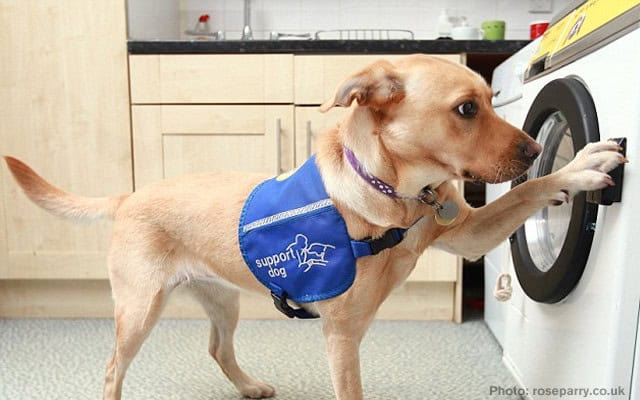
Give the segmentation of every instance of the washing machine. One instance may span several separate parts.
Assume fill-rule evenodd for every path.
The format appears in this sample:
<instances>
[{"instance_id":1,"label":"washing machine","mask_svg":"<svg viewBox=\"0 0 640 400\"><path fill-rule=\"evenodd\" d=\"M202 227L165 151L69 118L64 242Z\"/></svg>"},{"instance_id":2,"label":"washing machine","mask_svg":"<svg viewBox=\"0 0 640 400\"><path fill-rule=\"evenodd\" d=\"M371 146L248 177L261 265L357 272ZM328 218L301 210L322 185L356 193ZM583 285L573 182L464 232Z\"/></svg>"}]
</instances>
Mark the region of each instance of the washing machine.
<instances>
[{"instance_id":1,"label":"washing machine","mask_svg":"<svg viewBox=\"0 0 640 400\"><path fill-rule=\"evenodd\" d=\"M556 171L571 161L576 153L589 142L615 138L624 147L630 163L615 171L617 185L604 191L580 193L568 204L546 207L530 217L509 240L514 274L513 291L516 302L503 304L504 330L502 334L503 360L521 386L522 397L534 399L640 399L640 352L638 327L640 307L640 212L637 205L640 200L640 53L640 2L629 0L592 0L582 2L556 19L540 44L526 75L520 105L528 110L521 127L543 146L543 151L527 174L512 185Z\"/></svg>"},{"instance_id":2,"label":"washing machine","mask_svg":"<svg viewBox=\"0 0 640 400\"><path fill-rule=\"evenodd\" d=\"M541 39L537 39L524 47L495 68L492 77L492 89L493 93L492 104L494 109L497 114L515 126L521 127L528 111L523 104L523 93L524 75L531 59L538 48ZM506 273L515 277L508 240L505 241L484 256L484 278L485 282L484 305L484 320L499 343L503 345L504 341L506 313L513 307L521 302L521 297L517 294L507 303L499 302L494 296L493 292L494 284L500 275ZM485 192L486 203L491 202L510 190L511 182L496 184L487 184Z\"/></svg>"}]
</instances>

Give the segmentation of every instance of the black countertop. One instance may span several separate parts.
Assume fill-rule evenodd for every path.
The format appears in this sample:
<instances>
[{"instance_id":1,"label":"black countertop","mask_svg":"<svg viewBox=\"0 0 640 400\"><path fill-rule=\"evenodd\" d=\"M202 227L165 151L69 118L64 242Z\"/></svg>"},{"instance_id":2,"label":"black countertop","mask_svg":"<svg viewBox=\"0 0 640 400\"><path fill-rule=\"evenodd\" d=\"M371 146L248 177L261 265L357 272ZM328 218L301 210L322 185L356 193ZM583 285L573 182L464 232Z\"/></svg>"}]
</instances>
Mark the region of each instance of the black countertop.
<instances>
[{"instance_id":1,"label":"black countertop","mask_svg":"<svg viewBox=\"0 0 640 400\"><path fill-rule=\"evenodd\" d=\"M497 41L475 40L281 40L277 41L265 40L240 41L236 40L220 41L191 41L129 40L128 45L129 54L245 54L276 53L313 54L387 54L428 53L432 54L477 53L503 53L512 54L528 44L529 40L507 40Z\"/></svg>"}]
</instances>

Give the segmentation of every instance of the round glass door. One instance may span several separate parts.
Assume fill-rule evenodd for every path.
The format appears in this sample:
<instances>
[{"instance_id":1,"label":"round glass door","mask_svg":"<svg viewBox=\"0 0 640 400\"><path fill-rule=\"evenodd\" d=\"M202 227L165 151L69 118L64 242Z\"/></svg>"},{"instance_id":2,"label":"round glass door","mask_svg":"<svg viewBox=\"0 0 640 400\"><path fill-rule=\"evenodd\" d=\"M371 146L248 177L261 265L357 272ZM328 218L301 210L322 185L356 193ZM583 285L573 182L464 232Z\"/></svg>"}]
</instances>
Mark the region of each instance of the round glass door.
<instances>
[{"instance_id":1,"label":"round glass door","mask_svg":"<svg viewBox=\"0 0 640 400\"><path fill-rule=\"evenodd\" d=\"M567 296L579 282L587 262L591 246L597 214L597 206L586 202L586 193L578 193L569 204L545 207L529 217L510 239L515 270L520 284L527 295L538 302L555 303ZM594 104L587 89L577 79L565 78L549 82L540 92L532 104L523 129L541 144L543 151L525 176L513 182L513 186L555 172L569 163L580 149L590 142L599 140L598 122Z\"/></svg>"},{"instance_id":2,"label":"round glass door","mask_svg":"<svg viewBox=\"0 0 640 400\"><path fill-rule=\"evenodd\" d=\"M543 272L547 272L553 265L559 255L567 235L571 215L572 203L551 207L545 207L536 213L525 222L524 227L531 256L536 267ZM542 125L537 136L537 140L545 150L535 161L528 173L528 178L532 179L536 177L546 175L545 171L555 172L569 163L573 158L574 154L570 127L567 120L559 110L549 116Z\"/></svg>"}]
</instances>

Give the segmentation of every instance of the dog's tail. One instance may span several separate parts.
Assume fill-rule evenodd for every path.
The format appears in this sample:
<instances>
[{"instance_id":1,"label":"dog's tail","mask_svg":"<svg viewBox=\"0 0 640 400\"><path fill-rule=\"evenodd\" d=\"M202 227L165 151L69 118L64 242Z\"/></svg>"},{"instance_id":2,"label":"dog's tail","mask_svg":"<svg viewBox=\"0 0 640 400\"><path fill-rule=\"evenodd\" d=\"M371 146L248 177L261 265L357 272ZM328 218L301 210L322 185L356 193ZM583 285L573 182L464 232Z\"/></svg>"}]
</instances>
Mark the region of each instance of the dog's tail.
<instances>
[{"instance_id":1,"label":"dog's tail","mask_svg":"<svg viewBox=\"0 0 640 400\"><path fill-rule=\"evenodd\" d=\"M18 159L6 155L4 158L13 176L26 195L37 205L55 215L64 218L81 220L86 219L113 218L121 203L129 196L128 194L111 197L82 197L64 191L52 185L41 177L27 165Z\"/></svg>"}]
</instances>

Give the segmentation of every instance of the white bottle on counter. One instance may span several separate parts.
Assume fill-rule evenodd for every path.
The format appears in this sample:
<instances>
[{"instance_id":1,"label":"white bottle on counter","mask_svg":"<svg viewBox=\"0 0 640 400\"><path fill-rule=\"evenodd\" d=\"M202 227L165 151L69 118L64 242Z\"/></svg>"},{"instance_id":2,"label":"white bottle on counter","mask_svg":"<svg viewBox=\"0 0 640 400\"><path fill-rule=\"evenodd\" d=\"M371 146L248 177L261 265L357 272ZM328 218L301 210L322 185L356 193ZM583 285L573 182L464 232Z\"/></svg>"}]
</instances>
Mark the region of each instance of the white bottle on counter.
<instances>
[{"instance_id":1,"label":"white bottle on counter","mask_svg":"<svg viewBox=\"0 0 640 400\"><path fill-rule=\"evenodd\" d=\"M446 9L442 9L437 21L437 28L436 30L437 38L451 38L452 25L448 14Z\"/></svg>"},{"instance_id":2,"label":"white bottle on counter","mask_svg":"<svg viewBox=\"0 0 640 400\"><path fill-rule=\"evenodd\" d=\"M197 24L194 29L194 33L199 36L196 36L196 40L207 40L211 39L211 27L209 21L210 17L209 14L204 14L199 17Z\"/></svg>"}]
</instances>

